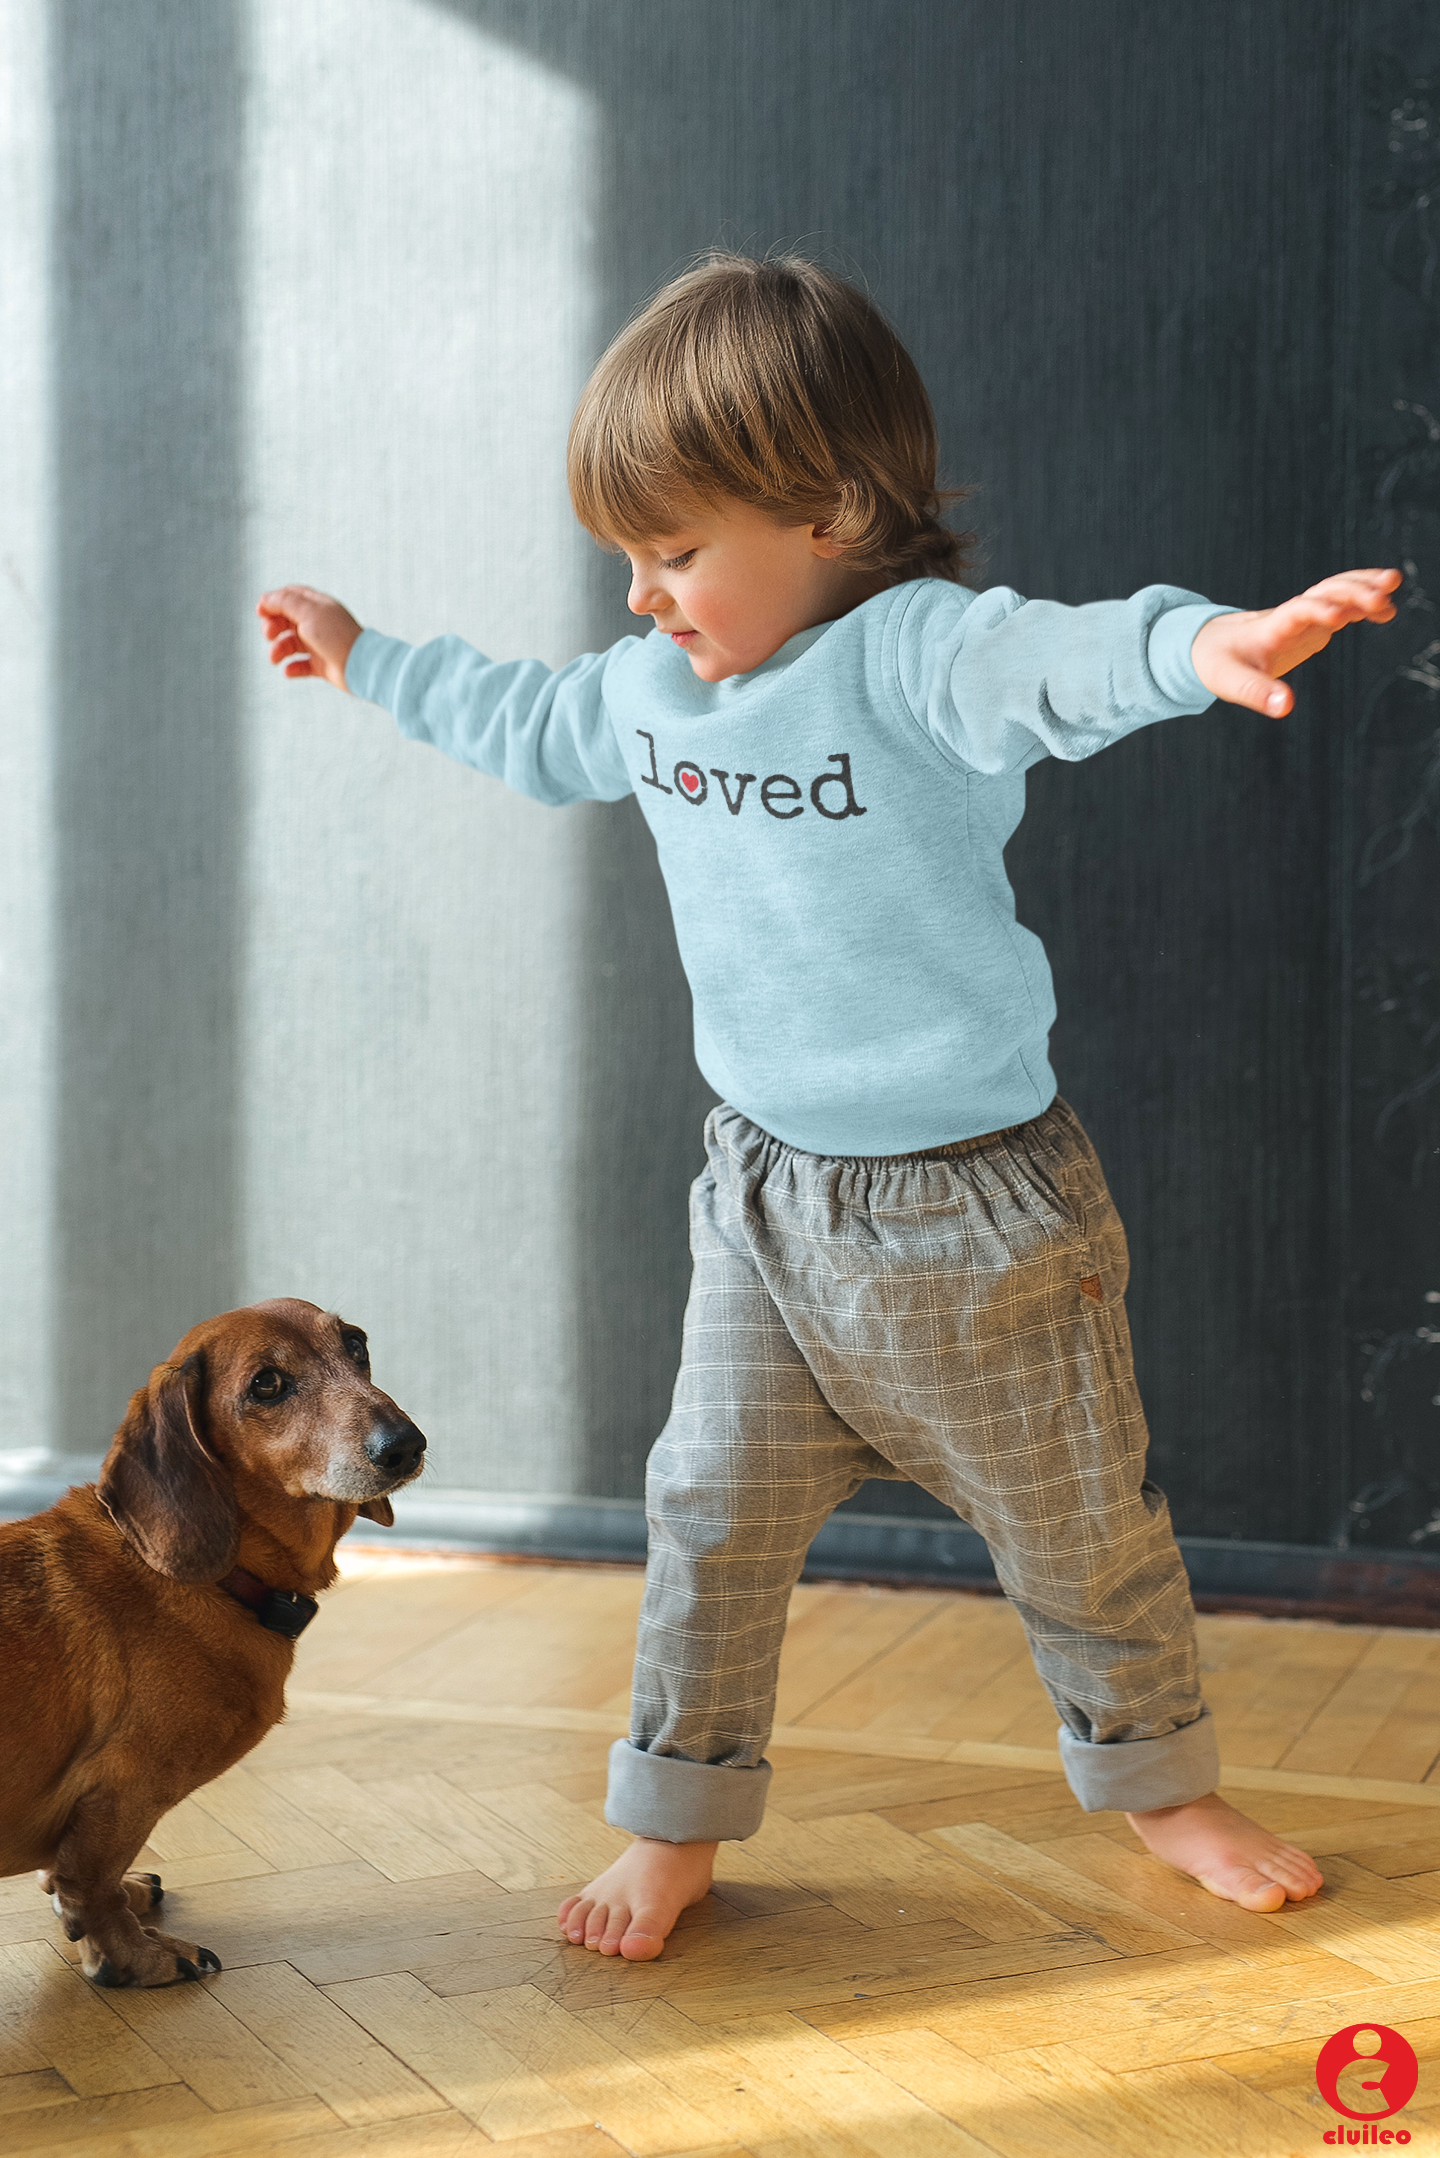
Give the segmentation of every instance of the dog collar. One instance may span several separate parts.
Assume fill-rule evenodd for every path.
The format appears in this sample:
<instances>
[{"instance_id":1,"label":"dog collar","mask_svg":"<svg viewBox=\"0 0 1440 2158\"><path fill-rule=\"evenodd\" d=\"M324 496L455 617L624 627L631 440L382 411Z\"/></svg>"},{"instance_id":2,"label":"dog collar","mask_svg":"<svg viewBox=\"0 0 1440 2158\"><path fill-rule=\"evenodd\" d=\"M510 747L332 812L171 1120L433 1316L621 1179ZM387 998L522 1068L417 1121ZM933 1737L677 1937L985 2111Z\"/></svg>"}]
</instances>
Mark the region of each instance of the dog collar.
<instances>
[{"instance_id":1,"label":"dog collar","mask_svg":"<svg viewBox=\"0 0 1440 2158\"><path fill-rule=\"evenodd\" d=\"M236 1566L215 1585L253 1611L261 1626L292 1641L302 1633L316 1615L319 1607L317 1600L300 1592L272 1588L246 1569Z\"/></svg>"}]
</instances>

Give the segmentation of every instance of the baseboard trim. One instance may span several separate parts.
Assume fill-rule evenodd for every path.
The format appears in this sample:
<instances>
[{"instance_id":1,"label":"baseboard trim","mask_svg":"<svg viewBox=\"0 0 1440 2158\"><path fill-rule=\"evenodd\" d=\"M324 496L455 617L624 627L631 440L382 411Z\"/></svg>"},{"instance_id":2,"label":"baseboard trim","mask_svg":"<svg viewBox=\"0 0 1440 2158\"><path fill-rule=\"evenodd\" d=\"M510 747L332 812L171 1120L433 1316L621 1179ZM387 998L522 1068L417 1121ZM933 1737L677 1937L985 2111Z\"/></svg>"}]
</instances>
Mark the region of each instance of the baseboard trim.
<instances>
[{"instance_id":1,"label":"baseboard trim","mask_svg":"<svg viewBox=\"0 0 1440 2158\"><path fill-rule=\"evenodd\" d=\"M1181 1536L1179 1543L1200 1608L1256 1611L1262 1615L1326 1617L1352 1622L1440 1628L1440 1557ZM388 1540L524 1556L642 1564L645 1553L644 1511L637 1501L525 1497L437 1490L397 1496L395 1530L385 1531L360 1523L355 1534L381 1548ZM984 1593L1000 1593L985 1540L961 1523L907 1516L839 1512L830 1519L811 1545L805 1578L956 1587Z\"/></svg>"},{"instance_id":2,"label":"baseboard trim","mask_svg":"<svg viewBox=\"0 0 1440 2158\"><path fill-rule=\"evenodd\" d=\"M1181 1536L1179 1542L1199 1608L1440 1629L1440 1556ZM350 1540L366 1546L466 1552L526 1558L642 1564L647 1544L643 1509L637 1501L489 1493L433 1487L397 1494L393 1530L358 1522ZM959 1523L921 1517L838 1512L811 1545L804 1577L898 1585L937 1586L1000 1593L988 1550L981 1536ZM0 1476L0 1518L19 1518L52 1505L72 1480L97 1473L98 1463L76 1461L69 1476Z\"/></svg>"}]
</instances>

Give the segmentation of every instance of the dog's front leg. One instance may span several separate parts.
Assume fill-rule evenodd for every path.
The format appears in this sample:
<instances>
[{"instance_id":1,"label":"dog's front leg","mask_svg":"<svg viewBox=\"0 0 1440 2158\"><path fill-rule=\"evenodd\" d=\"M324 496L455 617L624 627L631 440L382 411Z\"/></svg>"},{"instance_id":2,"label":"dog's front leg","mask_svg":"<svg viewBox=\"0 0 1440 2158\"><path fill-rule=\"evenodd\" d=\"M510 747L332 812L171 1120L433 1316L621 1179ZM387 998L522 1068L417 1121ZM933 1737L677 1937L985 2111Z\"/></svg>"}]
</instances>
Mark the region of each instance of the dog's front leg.
<instances>
[{"instance_id":1,"label":"dog's front leg","mask_svg":"<svg viewBox=\"0 0 1440 2158\"><path fill-rule=\"evenodd\" d=\"M41 1876L70 1939L79 1943L81 1968L86 1976L103 1985L154 1987L197 1978L220 1969L219 1959L208 1949L140 1924L136 1914L159 1902L160 1888L157 1877L126 1872L154 1821L127 1820L124 1802L108 1791L93 1791L72 1811L49 1874Z\"/></svg>"},{"instance_id":2,"label":"dog's front leg","mask_svg":"<svg viewBox=\"0 0 1440 2158\"><path fill-rule=\"evenodd\" d=\"M130 1911L137 1917L145 1917L163 1901L163 1884L160 1876L151 1872L129 1871L123 1875L120 1885ZM50 1900L57 1914L64 1918L53 1872L41 1871L37 1876L41 1890Z\"/></svg>"}]
</instances>

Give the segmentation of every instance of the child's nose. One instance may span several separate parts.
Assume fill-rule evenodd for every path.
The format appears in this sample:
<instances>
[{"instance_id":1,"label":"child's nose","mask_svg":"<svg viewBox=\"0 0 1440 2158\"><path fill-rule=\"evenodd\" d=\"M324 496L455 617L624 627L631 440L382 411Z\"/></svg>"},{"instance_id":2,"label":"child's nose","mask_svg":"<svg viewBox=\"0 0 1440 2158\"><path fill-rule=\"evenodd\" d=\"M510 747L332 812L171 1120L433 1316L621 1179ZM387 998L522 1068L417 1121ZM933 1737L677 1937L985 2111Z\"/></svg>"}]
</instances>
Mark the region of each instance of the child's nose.
<instances>
[{"instance_id":1,"label":"child's nose","mask_svg":"<svg viewBox=\"0 0 1440 2158\"><path fill-rule=\"evenodd\" d=\"M627 602L629 610L637 614L654 613L663 603L663 594L657 584L645 573L637 570L632 576Z\"/></svg>"}]
</instances>

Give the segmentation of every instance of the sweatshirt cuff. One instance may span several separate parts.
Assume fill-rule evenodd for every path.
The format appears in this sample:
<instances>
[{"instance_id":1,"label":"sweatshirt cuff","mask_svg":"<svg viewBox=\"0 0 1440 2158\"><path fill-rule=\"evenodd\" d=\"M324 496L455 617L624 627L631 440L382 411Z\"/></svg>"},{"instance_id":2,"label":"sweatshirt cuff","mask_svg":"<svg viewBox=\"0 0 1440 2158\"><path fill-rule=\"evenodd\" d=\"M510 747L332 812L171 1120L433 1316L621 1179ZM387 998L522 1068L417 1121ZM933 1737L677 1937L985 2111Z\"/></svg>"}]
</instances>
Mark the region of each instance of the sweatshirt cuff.
<instances>
[{"instance_id":1,"label":"sweatshirt cuff","mask_svg":"<svg viewBox=\"0 0 1440 2158\"><path fill-rule=\"evenodd\" d=\"M1205 622L1219 615L1240 611L1232 607L1204 603L1186 605L1167 610L1158 617L1150 631L1147 650L1149 670L1164 696L1184 713L1200 713L1214 701L1214 693L1208 690L1195 672L1190 656L1194 638Z\"/></svg>"},{"instance_id":2,"label":"sweatshirt cuff","mask_svg":"<svg viewBox=\"0 0 1440 2158\"><path fill-rule=\"evenodd\" d=\"M345 666L346 687L357 697L377 704L393 712L402 668L412 649L408 643L367 628L362 631L352 648Z\"/></svg>"}]
</instances>

